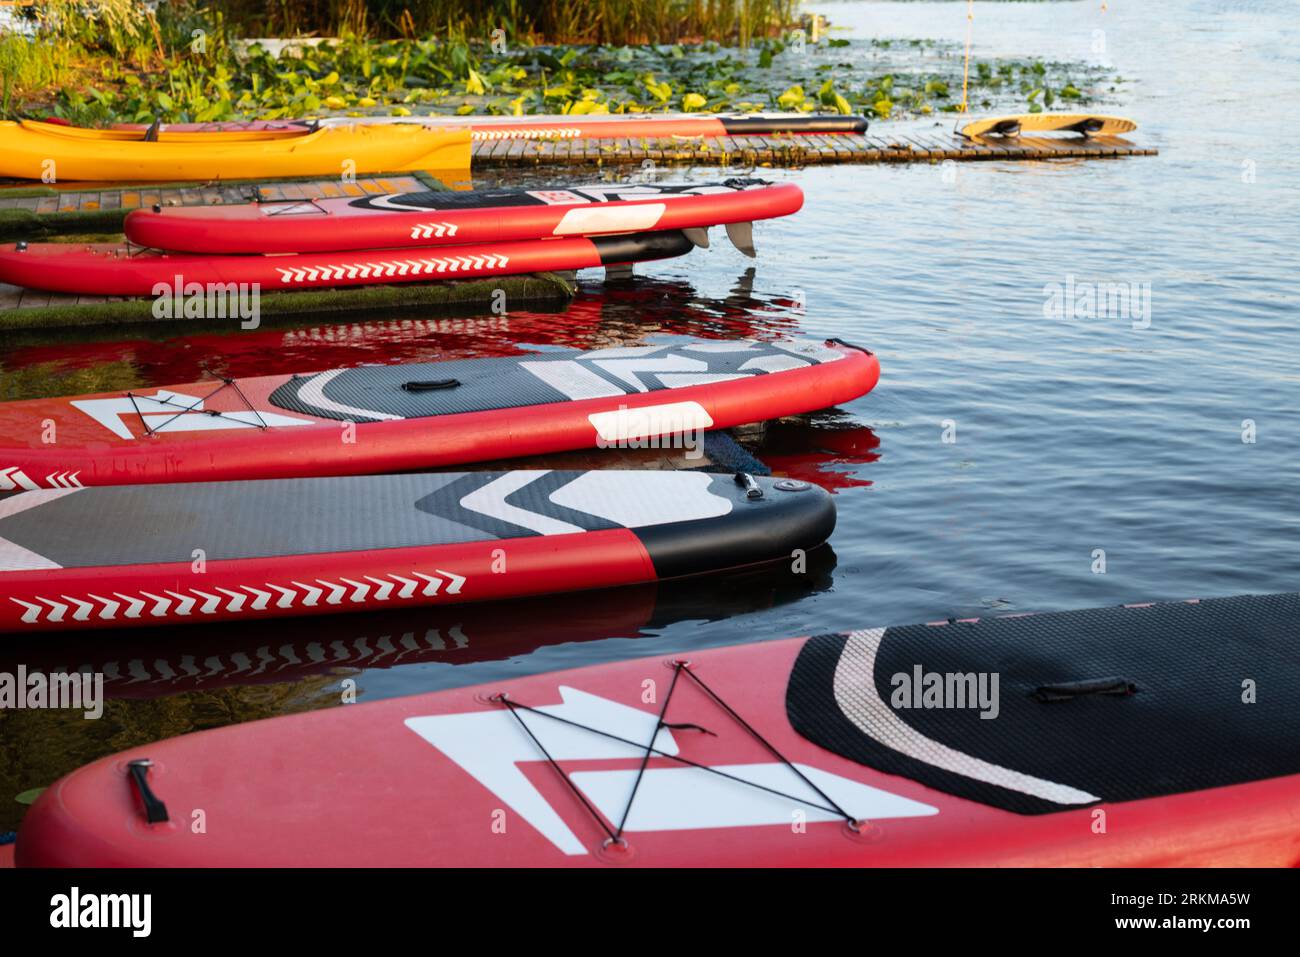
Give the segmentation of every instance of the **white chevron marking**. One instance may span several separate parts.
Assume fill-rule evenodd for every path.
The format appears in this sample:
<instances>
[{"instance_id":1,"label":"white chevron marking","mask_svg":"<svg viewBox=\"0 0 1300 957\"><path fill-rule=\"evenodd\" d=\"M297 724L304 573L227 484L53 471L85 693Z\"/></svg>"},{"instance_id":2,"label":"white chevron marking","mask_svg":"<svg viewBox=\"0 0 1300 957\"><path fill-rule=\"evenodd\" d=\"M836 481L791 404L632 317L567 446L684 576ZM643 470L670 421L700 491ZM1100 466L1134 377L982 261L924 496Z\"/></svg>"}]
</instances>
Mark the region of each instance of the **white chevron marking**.
<instances>
[{"instance_id":1,"label":"white chevron marking","mask_svg":"<svg viewBox=\"0 0 1300 957\"><path fill-rule=\"evenodd\" d=\"M29 479L19 467L11 467L0 472L0 491L20 488L28 490L35 490L41 488L38 484Z\"/></svg>"},{"instance_id":2,"label":"white chevron marking","mask_svg":"<svg viewBox=\"0 0 1300 957\"><path fill-rule=\"evenodd\" d=\"M77 606L77 610L73 613L72 618L77 621L84 621L88 619L90 613L94 608L93 604L64 595L61 598Z\"/></svg>"},{"instance_id":3,"label":"white chevron marking","mask_svg":"<svg viewBox=\"0 0 1300 957\"><path fill-rule=\"evenodd\" d=\"M323 593L322 589L310 586L293 580L292 584L305 590L307 594L302 603L307 607L314 607Z\"/></svg>"},{"instance_id":4,"label":"white chevron marking","mask_svg":"<svg viewBox=\"0 0 1300 957\"><path fill-rule=\"evenodd\" d=\"M140 598L135 598L118 593L114 593L115 597L122 599L128 605L127 610L123 613L125 618L134 619L139 617L145 604L144 600Z\"/></svg>"},{"instance_id":5,"label":"white chevron marking","mask_svg":"<svg viewBox=\"0 0 1300 957\"><path fill-rule=\"evenodd\" d=\"M317 583L330 590L330 594L326 599L326 604L333 605L341 604L343 596L347 590L346 586L317 579Z\"/></svg>"},{"instance_id":6,"label":"white chevron marking","mask_svg":"<svg viewBox=\"0 0 1300 957\"><path fill-rule=\"evenodd\" d=\"M80 596L60 595L61 601L35 595L36 603L16 598L10 599L23 610L20 620L28 625L39 622L43 616L51 623L62 623L67 615L75 622L86 622L97 615L100 620L113 621L121 614L126 619L140 619L148 601L154 603L148 614L157 619L173 614L183 618L195 613L207 616L224 612L235 614L247 608L257 611L265 610L274 596L271 591L252 586L237 586L238 590L214 586L213 593L191 588L185 593L165 591L165 596L143 591L136 594L112 593L112 598L90 593ZM413 570L410 578L393 573L383 578L365 576L365 581L341 577L336 581L316 579L321 588L295 581L290 583L305 592L305 598L292 588L266 583L265 588L281 593L276 607L292 608L301 596L303 607L314 607L327 592L324 604L336 606L346 601L355 604L386 601L393 597L410 600L418 592L423 597L459 594L467 578L442 569L434 569L435 575Z\"/></svg>"},{"instance_id":7,"label":"white chevron marking","mask_svg":"<svg viewBox=\"0 0 1300 957\"><path fill-rule=\"evenodd\" d=\"M50 606L51 612L47 617L49 621L57 623L62 621L64 614L67 610L67 606L59 602L44 598L38 596L38 600Z\"/></svg>"},{"instance_id":8,"label":"white chevron marking","mask_svg":"<svg viewBox=\"0 0 1300 957\"><path fill-rule=\"evenodd\" d=\"M463 497L459 503L461 507L518 526L529 529L541 535L575 533L584 531L578 526L507 503L505 498L548 473L544 471L513 471L505 474Z\"/></svg>"},{"instance_id":9,"label":"white chevron marking","mask_svg":"<svg viewBox=\"0 0 1300 957\"><path fill-rule=\"evenodd\" d=\"M594 364L634 387L640 392L650 391L637 374L672 372L676 373L699 372L707 373L709 367L707 362L684 356L670 355L662 358L610 359L597 360Z\"/></svg>"},{"instance_id":10,"label":"white chevron marking","mask_svg":"<svg viewBox=\"0 0 1300 957\"><path fill-rule=\"evenodd\" d=\"M247 595L219 587L214 590L229 596L230 600L226 607L229 612L236 613L242 609L244 603L247 599Z\"/></svg>"},{"instance_id":11,"label":"white chevron marking","mask_svg":"<svg viewBox=\"0 0 1300 957\"><path fill-rule=\"evenodd\" d=\"M437 594L438 589L442 584L442 580L438 578L419 572L412 572L412 574L428 583L423 590L421 594L426 597L431 597Z\"/></svg>"},{"instance_id":12,"label":"white chevron marking","mask_svg":"<svg viewBox=\"0 0 1300 957\"><path fill-rule=\"evenodd\" d=\"M302 380L297 391L297 398L311 407L329 411L350 418L363 418L380 421L401 421L402 416L352 406L336 402L325 395L324 390L327 384L346 370L340 369L321 373Z\"/></svg>"},{"instance_id":13,"label":"white chevron marking","mask_svg":"<svg viewBox=\"0 0 1300 957\"><path fill-rule=\"evenodd\" d=\"M169 599L160 596L145 592L140 592L143 596L156 602L150 613L152 617L161 617L165 616L172 603Z\"/></svg>"},{"instance_id":14,"label":"white chevron marking","mask_svg":"<svg viewBox=\"0 0 1300 957\"><path fill-rule=\"evenodd\" d=\"M268 587L276 590L281 593L281 598L276 602L278 608L290 608L297 597L297 592L278 585L268 584Z\"/></svg>"},{"instance_id":15,"label":"white chevron marking","mask_svg":"<svg viewBox=\"0 0 1300 957\"><path fill-rule=\"evenodd\" d=\"M445 576L452 581L446 590L448 594L459 594L466 578L447 571L442 569L434 569L441 575Z\"/></svg>"},{"instance_id":16,"label":"white chevron marking","mask_svg":"<svg viewBox=\"0 0 1300 957\"><path fill-rule=\"evenodd\" d=\"M171 591L166 591L164 593L177 599L175 614L179 616L188 616L196 603L196 599L190 596L184 595Z\"/></svg>"},{"instance_id":17,"label":"white chevron marking","mask_svg":"<svg viewBox=\"0 0 1300 957\"><path fill-rule=\"evenodd\" d=\"M354 263L329 266L297 268L276 268L285 283L346 278L350 280L397 276L455 272L482 271L492 269L506 269L509 264L509 257L494 253L472 256L457 256L375 263ZM455 235L455 227L448 224L447 235Z\"/></svg>"},{"instance_id":18,"label":"white chevron marking","mask_svg":"<svg viewBox=\"0 0 1300 957\"><path fill-rule=\"evenodd\" d=\"M37 621L43 610L41 606L30 603L17 598L11 598L12 601L26 609L20 620L25 623L31 624Z\"/></svg>"},{"instance_id":19,"label":"white chevron marking","mask_svg":"<svg viewBox=\"0 0 1300 957\"><path fill-rule=\"evenodd\" d=\"M519 139L577 138L581 136L581 128L519 128L502 130L471 130L471 140L489 141L494 140Z\"/></svg>"},{"instance_id":20,"label":"white chevron marking","mask_svg":"<svg viewBox=\"0 0 1300 957\"><path fill-rule=\"evenodd\" d=\"M375 592L374 598L378 601L387 601L394 587L392 582L374 578L370 576L366 576L367 580L379 586Z\"/></svg>"},{"instance_id":21,"label":"white chevron marking","mask_svg":"<svg viewBox=\"0 0 1300 957\"><path fill-rule=\"evenodd\" d=\"M339 579L346 584L355 588L349 600L354 603L360 603L364 602L370 590L370 585L345 578Z\"/></svg>"},{"instance_id":22,"label":"white chevron marking","mask_svg":"<svg viewBox=\"0 0 1300 957\"><path fill-rule=\"evenodd\" d=\"M91 593L88 597L100 602L104 605L99 614L100 620L113 620L116 616L116 614L122 603L112 599L105 598Z\"/></svg>"},{"instance_id":23,"label":"white chevron marking","mask_svg":"<svg viewBox=\"0 0 1300 957\"><path fill-rule=\"evenodd\" d=\"M214 614L220 606L221 602L221 596L203 592L197 589L190 589L194 594L205 600L204 604L199 608L199 612L205 615Z\"/></svg>"}]
</instances>

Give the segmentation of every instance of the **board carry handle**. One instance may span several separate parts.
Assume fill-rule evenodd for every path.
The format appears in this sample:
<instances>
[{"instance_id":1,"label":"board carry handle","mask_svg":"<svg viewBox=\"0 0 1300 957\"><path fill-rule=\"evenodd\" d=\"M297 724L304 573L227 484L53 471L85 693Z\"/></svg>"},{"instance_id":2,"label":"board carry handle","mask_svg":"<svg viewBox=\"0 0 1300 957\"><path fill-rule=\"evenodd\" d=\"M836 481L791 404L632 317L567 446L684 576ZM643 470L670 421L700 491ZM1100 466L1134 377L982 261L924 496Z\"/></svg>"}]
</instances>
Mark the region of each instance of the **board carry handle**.
<instances>
[{"instance_id":1,"label":"board carry handle","mask_svg":"<svg viewBox=\"0 0 1300 957\"><path fill-rule=\"evenodd\" d=\"M133 760L127 764L128 774L144 806L146 821L150 824L169 822L169 817L165 803L152 792L147 780L148 770L152 765L152 761L146 758Z\"/></svg>"},{"instance_id":2,"label":"board carry handle","mask_svg":"<svg viewBox=\"0 0 1300 957\"><path fill-rule=\"evenodd\" d=\"M401 388L408 392L421 392L442 390L455 388L461 385L460 381L453 378L437 380L415 380L402 383Z\"/></svg>"},{"instance_id":3,"label":"board carry handle","mask_svg":"<svg viewBox=\"0 0 1300 957\"><path fill-rule=\"evenodd\" d=\"M1104 121L1095 117L1088 117L1068 127L1069 130L1080 133L1086 136L1093 134L1101 130L1104 125Z\"/></svg>"},{"instance_id":4,"label":"board carry handle","mask_svg":"<svg viewBox=\"0 0 1300 957\"><path fill-rule=\"evenodd\" d=\"M753 500L759 499L763 497L763 490L751 474L742 471L735 473L734 477L735 483L745 489L746 498Z\"/></svg>"},{"instance_id":5,"label":"board carry handle","mask_svg":"<svg viewBox=\"0 0 1300 957\"><path fill-rule=\"evenodd\" d=\"M859 351L869 356L875 355L870 349L847 341L838 337L832 337L824 340L826 345L837 345L842 347Z\"/></svg>"}]
</instances>

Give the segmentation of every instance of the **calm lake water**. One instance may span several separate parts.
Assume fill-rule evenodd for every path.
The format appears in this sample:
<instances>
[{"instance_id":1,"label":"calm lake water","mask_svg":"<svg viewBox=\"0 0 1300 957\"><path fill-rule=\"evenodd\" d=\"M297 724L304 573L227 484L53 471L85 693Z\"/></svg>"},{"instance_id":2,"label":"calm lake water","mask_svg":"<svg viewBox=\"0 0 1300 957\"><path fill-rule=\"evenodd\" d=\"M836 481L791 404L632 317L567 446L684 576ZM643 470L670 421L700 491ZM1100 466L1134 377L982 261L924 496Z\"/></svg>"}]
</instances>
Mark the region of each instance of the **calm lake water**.
<instances>
[{"instance_id":1,"label":"calm lake water","mask_svg":"<svg viewBox=\"0 0 1300 957\"><path fill-rule=\"evenodd\" d=\"M99 722L13 712L0 718L0 831L22 815L11 797L105 753L186 730L338 703L341 676L355 677L364 701L630 657L814 632L960 616L1295 589L1300 581L1300 291L1300 164L1290 127L1300 112L1300 28L1293 2L1091 2L975 4L975 55L1108 62L1127 81L1102 106L1140 121L1134 140L1160 148L1159 157L1086 162L831 167L761 173L801 183L808 198L802 214L755 228L760 258L751 264L716 235L712 249L637 270L648 279L628 290L591 283L567 310L492 317L367 316L352 322L124 342L110 347L81 335L5 344L7 374L37 373L30 388L95 375L148 386L189 380L202 368L241 374L513 350L519 343L583 345L647 333L839 336L878 352L884 374L874 393L805 424L774 428L756 454L771 467L834 487L840 526L805 580L770 572L513 605L157 634L9 643L6 662L99 663L138 679ZM965 40L965 3L857 3L817 6L851 34ZM1044 315L1052 284L1125 283L1145 308L1132 316ZM195 690L179 663L186 654L210 677Z\"/></svg>"}]
</instances>

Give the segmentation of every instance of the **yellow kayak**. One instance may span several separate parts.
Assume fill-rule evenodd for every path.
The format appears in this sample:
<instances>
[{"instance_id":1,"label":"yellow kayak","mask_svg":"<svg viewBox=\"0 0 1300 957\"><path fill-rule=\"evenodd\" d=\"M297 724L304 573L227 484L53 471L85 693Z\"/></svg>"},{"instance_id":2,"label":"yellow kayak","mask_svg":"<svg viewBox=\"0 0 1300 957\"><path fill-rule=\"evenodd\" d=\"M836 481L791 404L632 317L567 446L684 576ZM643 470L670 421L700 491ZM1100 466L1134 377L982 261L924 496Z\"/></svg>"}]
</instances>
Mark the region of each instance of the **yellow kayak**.
<instances>
[{"instance_id":1,"label":"yellow kayak","mask_svg":"<svg viewBox=\"0 0 1300 957\"><path fill-rule=\"evenodd\" d=\"M122 130L96 130L26 120L0 123L0 177L59 181L123 181L216 180L313 175L330 176L420 170L467 173L470 165L470 130L447 130L414 125L339 125L314 130L288 131L270 137L240 131L213 133L161 132L155 140L146 140L141 132Z\"/></svg>"}]
</instances>

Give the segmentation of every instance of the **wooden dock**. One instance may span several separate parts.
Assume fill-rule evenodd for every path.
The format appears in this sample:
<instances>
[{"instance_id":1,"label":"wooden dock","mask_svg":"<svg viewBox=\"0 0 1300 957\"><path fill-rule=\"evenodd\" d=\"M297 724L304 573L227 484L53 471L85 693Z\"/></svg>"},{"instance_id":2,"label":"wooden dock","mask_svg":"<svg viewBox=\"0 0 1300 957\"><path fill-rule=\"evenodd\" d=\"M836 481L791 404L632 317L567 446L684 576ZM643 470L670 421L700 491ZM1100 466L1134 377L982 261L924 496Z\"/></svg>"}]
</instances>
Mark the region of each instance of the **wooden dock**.
<instances>
[{"instance_id":1,"label":"wooden dock","mask_svg":"<svg viewBox=\"0 0 1300 957\"><path fill-rule=\"evenodd\" d=\"M594 140L504 140L475 142L473 149L473 167L622 165L643 163L736 166L799 166L829 164L912 163L940 163L946 161L1093 159L1157 155L1157 149L1138 146L1123 137L1037 136L964 138L950 131L937 131L934 125L909 123L867 134L785 135Z\"/></svg>"}]
</instances>

